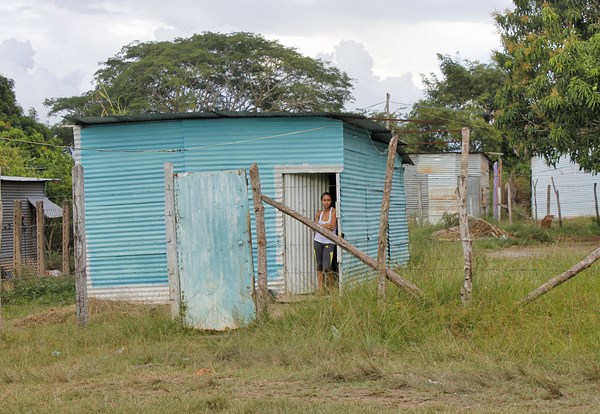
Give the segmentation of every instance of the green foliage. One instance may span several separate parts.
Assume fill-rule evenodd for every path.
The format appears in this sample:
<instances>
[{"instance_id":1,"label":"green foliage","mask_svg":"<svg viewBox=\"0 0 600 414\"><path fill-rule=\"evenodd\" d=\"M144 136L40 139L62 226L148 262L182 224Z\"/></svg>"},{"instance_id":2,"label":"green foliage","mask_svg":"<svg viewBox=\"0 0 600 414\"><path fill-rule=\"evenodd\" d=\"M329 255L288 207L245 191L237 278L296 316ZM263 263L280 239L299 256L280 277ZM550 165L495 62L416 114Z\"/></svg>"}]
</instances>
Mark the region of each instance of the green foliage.
<instances>
[{"instance_id":1,"label":"green foliage","mask_svg":"<svg viewBox=\"0 0 600 414\"><path fill-rule=\"evenodd\" d=\"M557 0L519 0L514 2L516 9L494 14L504 49L495 53L495 60L508 76L498 95L498 124L509 139L511 144L521 156L541 155L554 164L561 155L566 155L587 170L600 171L600 86L600 6L596 1L588 0L563 1Z\"/></svg>"},{"instance_id":2,"label":"green foliage","mask_svg":"<svg viewBox=\"0 0 600 414\"><path fill-rule=\"evenodd\" d=\"M344 73L322 61L303 56L293 49L251 33L237 33L225 34L205 32L186 38L179 38L172 41L132 43L123 47L119 53L102 63L95 77L95 89L76 97L47 99L45 104L51 108L50 114L65 113L72 115L115 115L151 112L179 112L225 110L236 111L340 111L351 98L351 79Z\"/></svg>"},{"instance_id":3,"label":"green foliage","mask_svg":"<svg viewBox=\"0 0 600 414\"><path fill-rule=\"evenodd\" d=\"M2 294L2 301L5 305L28 304L32 303L57 306L70 304L74 302L75 294L75 282L73 276L60 276L58 277L27 277L3 283L10 286L10 288L5 288Z\"/></svg>"}]
</instances>

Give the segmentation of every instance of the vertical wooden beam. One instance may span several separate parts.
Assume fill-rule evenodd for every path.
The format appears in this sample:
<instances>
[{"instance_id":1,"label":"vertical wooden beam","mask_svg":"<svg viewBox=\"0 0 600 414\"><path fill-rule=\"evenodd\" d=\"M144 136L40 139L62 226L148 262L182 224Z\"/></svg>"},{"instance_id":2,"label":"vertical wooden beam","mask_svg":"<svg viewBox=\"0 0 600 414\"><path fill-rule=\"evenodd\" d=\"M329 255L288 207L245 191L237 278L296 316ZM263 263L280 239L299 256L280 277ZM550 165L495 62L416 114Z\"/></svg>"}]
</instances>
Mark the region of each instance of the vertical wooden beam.
<instances>
[{"instance_id":1,"label":"vertical wooden beam","mask_svg":"<svg viewBox=\"0 0 600 414\"><path fill-rule=\"evenodd\" d=\"M257 300L257 316L262 319L268 315L268 301L267 276L266 234L264 216L264 206L262 202L259 170L257 164L253 163L250 168L250 177L252 189L253 202L255 215L255 222L257 242L258 270L258 291L256 296Z\"/></svg>"},{"instance_id":2,"label":"vertical wooden beam","mask_svg":"<svg viewBox=\"0 0 600 414\"><path fill-rule=\"evenodd\" d=\"M467 128L462 128L462 145L461 168L461 175L459 191L460 198L459 209L459 214L460 232L464 256L464 281L463 286L460 292L461 300L463 304L469 304L472 299L473 269L472 268L473 257L472 244L470 237L467 209L467 186L468 170L469 150L470 130Z\"/></svg>"},{"instance_id":3,"label":"vertical wooden beam","mask_svg":"<svg viewBox=\"0 0 600 414\"><path fill-rule=\"evenodd\" d=\"M22 221L23 217L22 212L22 207L21 200L14 200L13 215L13 273L16 278L21 277L22 269Z\"/></svg>"},{"instance_id":4,"label":"vertical wooden beam","mask_svg":"<svg viewBox=\"0 0 600 414\"><path fill-rule=\"evenodd\" d=\"M421 227L424 225L424 215L422 197L422 189L421 184L422 183L418 182L417 191L418 200L419 218L419 223Z\"/></svg>"},{"instance_id":5,"label":"vertical wooden beam","mask_svg":"<svg viewBox=\"0 0 600 414\"><path fill-rule=\"evenodd\" d=\"M551 210L550 205L551 207L551 186L549 183L547 186L547 208L546 210L547 212L546 216L550 215Z\"/></svg>"},{"instance_id":6,"label":"vertical wooden beam","mask_svg":"<svg viewBox=\"0 0 600 414\"><path fill-rule=\"evenodd\" d=\"M494 219L498 219L498 201L497 197L498 193L497 189L498 187L498 163L494 161L493 168L493 178L492 201L492 214Z\"/></svg>"},{"instance_id":7,"label":"vertical wooden beam","mask_svg":"<svg viewBox=\"0 0 600 414\"><path fill-rule=\"evenodd\" d=\"M37 244L37 275L41 277L45 275L45 248L44 225L44 214L43 201L39 200L36 203L36 230L37 238L36 236Z\"/></svg>"},{"instance_id":8,"label":"vertical wooden beam","mask_svg":"<svg viewBox=\"0 0 600 414\"><path fill-rule=\"evenodd\" d=\"M512 199L511 188L510 183L507 183L506 186L507 196L508 216L509 220L509 224L512 224Z\"/></svg>"},{"instance_id":9,"label":"vertical wooden beam","mask_svg":"<svg viewBox=\"0 0 600 414\"><path fill-rule=\"evenodd\" d=\"M537 220L538 218L537 198L537 194L536 189L538 181L538 179L537 178L533 186L533 191L534 209L534 219Z\"/></svg>"},{"instance_id":10,"label":"vertical wooden beam","mask_svg":"<svg viewBox=\"0 0 600 414\"><path fill-rule=\"evenodd\" d=\"M559 227L562 227L562 218L560 201L559 196L559 192L556 187L554 181L553 177L551 177L551 182L555 193L557 205L558 218L559 222Z\"/></svg>"},{"instance_id":11,"label":"vertical wooden beam","mask_svg":"<svg viewBox=\"0 0 600 414\"><path fill-rule=\"evenodd\" d=\"M165 209L166 239L169 292L169 296L171 315L174 319L185 316L181 314L181 293L177 253L176 221L175 202L174 173L173 164L165 161L164 166Z\"/></svg>"},{"instance_id":12,"label":"vertical wooden beam","mask_svg":"<svg viewBox=\"0 0 600 414\"><path fill-rule=\"evenodd\" d=\"M390 196L392 188L394 164L395 160L398 137L394 135L389 142L384 185L381 209L381 214L379 230L377 261L378 272L377 285L377 297L380 302L385 298L386 264L387 232L389 221L389 212Z\"/></svg>"},{"instance_id":13,"label":"vertical wooden beam","mask_svg":"<svg viewBox=\"0 0 600 414\"><path fill-rule=\"evenodd\" d=\"M594 183L594 196L595 206L596 220L598 225L600 225L600 218L598 202L597 187L597 183Z\"/></svg>"},{"instance_id":14,"label":"vertical wooden beam","mask_svg":"<svg viewBox=\"0 0 600 414\"><path fill-rule=\"evenodd\" d=\"M69 247L70 243L70 203L68 200L64 200L62 204L63 215L62 218L62 274L70 274L70 251Z\"/></svg>"},{"instance_id":15,"label":"vertical wooden beam","mask_svg":"<svg viewBox=\"0 0 600 414\"><path fill-rule=\"evenodd\" d=\"M80 164L76 164L72 169L73 199L73 222L74 244L75 269L76 283L76 313L77 321L80 326L86 326L88 322L87 283L87 247L86 243L85 222L84 187L84 169Z\"/></svg>"},{"instance_id":16,"label":"vertical wooden beam","mask_svg":"<svg viewBox=\"0 0 600 414\"><path fill-rule=\"evenodd\" d=\"M501 186L498 186L497 190L498 206L498 220L501 221L502 217L502 190Z\"/></svg>"}]
</instances>

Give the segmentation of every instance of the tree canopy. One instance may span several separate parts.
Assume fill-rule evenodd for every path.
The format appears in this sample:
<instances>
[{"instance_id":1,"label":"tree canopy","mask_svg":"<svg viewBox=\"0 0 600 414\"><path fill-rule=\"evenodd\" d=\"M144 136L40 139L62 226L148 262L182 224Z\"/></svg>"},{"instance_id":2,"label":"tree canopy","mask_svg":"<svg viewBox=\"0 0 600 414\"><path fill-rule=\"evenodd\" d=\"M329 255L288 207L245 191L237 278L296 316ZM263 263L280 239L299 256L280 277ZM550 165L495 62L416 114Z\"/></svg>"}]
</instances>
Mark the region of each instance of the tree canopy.
<instances>
[{"instance_id":1,"label":"tree canopy","mask_svg":"<svg viewBox=\"0 0 600 414\"><path fill-rule=\"evenodd\" d=\"M244 32L227 34L205 32L190 37L158 42L134 42L123 47L119 53L102 63L94 78L94 89L79 96L46 99L45 104L50 107L50 114L93 115L225 110L238 111L340 111L351 98L352 83L348 75L324 61L303 56L294 49L282 45L276 41L268 40L259 35Z\"/></svg>"},{"instance_id":2,"label":"tree canopy","mask_svg":"<svg viewBox=\"0 0 600 414\"><path fill-rule=\"evenodd\" d=\"M515 0L515 9L495 14L495 19L501 34L503 49L495 53L495 60L507 74L507 78L498 95L499 110L497 116L498 125L508 137L514 149L522 155L542 155L552 164L562 155L567 155L585 169L600 171L600 93L598 86L600 79L600 3L594 0Z\"/></svg>"}]
</instances>

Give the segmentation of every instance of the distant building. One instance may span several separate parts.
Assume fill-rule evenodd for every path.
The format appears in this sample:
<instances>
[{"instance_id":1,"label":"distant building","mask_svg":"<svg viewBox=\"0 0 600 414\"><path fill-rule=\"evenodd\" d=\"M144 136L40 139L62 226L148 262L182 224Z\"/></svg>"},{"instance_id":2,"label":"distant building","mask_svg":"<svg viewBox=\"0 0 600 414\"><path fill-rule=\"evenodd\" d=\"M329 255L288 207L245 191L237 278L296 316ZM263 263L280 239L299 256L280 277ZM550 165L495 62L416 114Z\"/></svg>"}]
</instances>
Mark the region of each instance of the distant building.
<instances>
[{"instance_id":1,"label":"distant building","mask_svg":"<svg viewBox=\"0 0 600 414\"><path fill-rule=\"evenodd\" d=\"M458 207L457 189L461 172L461 153L424 153L422 154L409 154L415 165L406 165L404 174L407 204L407 212L410 218L418 219L422 216L424 221L433 224L438 223L444 215L457 213ZM486 213L490 202L489 166L490 162L486 155L482 153L470 153L469 158L467 201L467 211L469 215L480 217Z\"/></svg>"},{"instance_id":2,"label":"distant building","mask_svg":"<svg viewBox=\"0 0 600 414\"><path fill-rule=\"evenodd\" d=\"M564 155L559 160L555 167L547 165L544 159L540 157L532 158L531 163L531 205L533 218L542 219L547 213L547 198L548 186L550 186L550 214L558 218L558 211L556 199L552 184L552 177L559 195L562 218L570 218L586 216L595 216L594 182L597 186L598 197L600 200L600 175L588 173L581 170L578 164L572 162Z\"/></svg>"},{"instance_id":3,"label":"distant building","mask_svg":"<svg viewBox=\"0 0 600 414\"><path fill-rule=\"evenodd\" d=\"M0 264L5 272L12 273L13 267L14 235L14 206L15 200L20 200L22 212L22 233L21 256L24 265L35 267L37 260L36 237L36 215L35 206L37 201L43 201L45 218L54 218L62 216L62 209L45 197L45 186L47 182L56 180L41 178L6 176L0 176L0 191L3 210L1 247L0 256Z\"/></svg>"}]
</instances>

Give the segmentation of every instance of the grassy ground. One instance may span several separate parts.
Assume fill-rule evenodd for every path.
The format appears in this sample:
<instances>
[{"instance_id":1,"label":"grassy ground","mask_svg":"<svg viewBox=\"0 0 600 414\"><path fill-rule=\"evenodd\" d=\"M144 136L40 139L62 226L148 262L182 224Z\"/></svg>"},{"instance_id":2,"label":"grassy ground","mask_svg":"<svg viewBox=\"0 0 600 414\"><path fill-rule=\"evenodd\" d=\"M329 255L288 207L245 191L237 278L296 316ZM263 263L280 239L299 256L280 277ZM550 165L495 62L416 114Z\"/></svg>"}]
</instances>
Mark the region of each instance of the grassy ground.
<instances>
[{"instance_id":1,"label":"grassy ground","mask_svg":"<svg viewBox=\"0 0 600 414\"><path fill-rule=\"evenodd\" d=\"M541 242L537 236L526 242L523 234L538 231L523 224L520 244L546 247L549 254L519 257L490 255L500 247L516 243L482 241L475 244L475 301L470 307L461 306L458 293L462 282L462 251L459 243L430 240L431 227L412 229L411 265L402 272L426 291L425 300L413 300L389 285L387 302L378 307L372 285L362 286L340 297L322 297L287 306L284 316L232 332L212 334L187 330L169 319L166 307L92 302L90 326L80 330L74 323L74 307L64 307L64 298L55 289L51 300L42 294L35 300L21 300L24 294L6 294L5 325L0 337L0 412L228 412L237 413L406 412L423 413L452 412L600 412L600 268L598 264L525 308L515 307L516 301L544 281L570 267L588 253L591 245L578 243L600 238L600 230L583 222L572 229L552 230Z\"/></svg>"}]
</instances>

